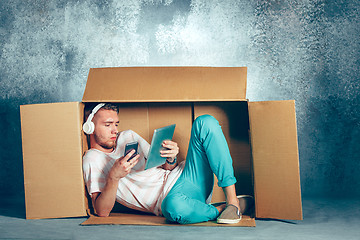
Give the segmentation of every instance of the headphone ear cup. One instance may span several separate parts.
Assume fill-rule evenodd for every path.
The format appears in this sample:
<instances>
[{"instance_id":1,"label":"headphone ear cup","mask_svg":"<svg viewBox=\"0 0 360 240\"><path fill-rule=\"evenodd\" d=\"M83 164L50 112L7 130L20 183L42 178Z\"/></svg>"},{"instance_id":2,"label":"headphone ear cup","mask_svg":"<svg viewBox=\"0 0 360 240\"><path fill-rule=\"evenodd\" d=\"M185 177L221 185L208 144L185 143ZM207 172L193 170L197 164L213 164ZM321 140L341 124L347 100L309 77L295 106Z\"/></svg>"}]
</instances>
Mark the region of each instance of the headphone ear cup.
<instances>
[{"instance_id":1,"label":"headphone ear cup","mask_svg":"<svg viewBox=\"0 0 360 240\"><path fill-rule=\"evenodd\" d=\"M87 134L89 135L93 133L95 128L95 126L93 122L91 121L89 122L85 122L83 125L83 131Z\"/></svg>"},{"instance_id":2,"label":"headphone ear cup","mask_svg":"<svg viewBox=\"0 0 360 240\"><path fill-rule=\"evenodd\" d=\"M90 129L89 134L92 134L94 132L95 128L95 126L93 122L92 121L88 124L90 125Z\"/></svg>"},{"instance_id":3,"label":"headphone ear cup","mask_svg":"<svg viewBox=\"0 0 360 240\"><path fill-rule=\"evenodd\" d=\"M87 134L89 135L93 133L95 129L95 126L92 120L94 116L99 109L105 105L105 103L100 103L93 109L87 120L83 125L83 131Z\"/></svg>"}]
</instances>

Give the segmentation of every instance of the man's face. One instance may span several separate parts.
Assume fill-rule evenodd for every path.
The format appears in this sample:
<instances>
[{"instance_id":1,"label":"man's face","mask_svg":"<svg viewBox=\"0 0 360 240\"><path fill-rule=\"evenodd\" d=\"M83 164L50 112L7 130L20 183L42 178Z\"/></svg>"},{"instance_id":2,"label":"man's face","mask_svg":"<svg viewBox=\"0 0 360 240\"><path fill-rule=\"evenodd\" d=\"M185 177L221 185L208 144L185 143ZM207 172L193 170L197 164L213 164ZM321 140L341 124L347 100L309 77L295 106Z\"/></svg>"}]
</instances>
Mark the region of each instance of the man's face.
<instances>
[{"instance_id":1,"label":"man's face","mask_svg":"<svg viewBox=\"0 0 360 240\"><path fill-rule=\"evenodd\" d=\"M96 148L101 148L98 150L108 151L112 151L112 150L115 146L118 130L117 128L119 124L119 121L118 116L116 111L110 110L100 109L95 115L93 121L95 125L95 130L93 134L94 134L95 141L98 146Z\"/></svg>"}]
</instances>

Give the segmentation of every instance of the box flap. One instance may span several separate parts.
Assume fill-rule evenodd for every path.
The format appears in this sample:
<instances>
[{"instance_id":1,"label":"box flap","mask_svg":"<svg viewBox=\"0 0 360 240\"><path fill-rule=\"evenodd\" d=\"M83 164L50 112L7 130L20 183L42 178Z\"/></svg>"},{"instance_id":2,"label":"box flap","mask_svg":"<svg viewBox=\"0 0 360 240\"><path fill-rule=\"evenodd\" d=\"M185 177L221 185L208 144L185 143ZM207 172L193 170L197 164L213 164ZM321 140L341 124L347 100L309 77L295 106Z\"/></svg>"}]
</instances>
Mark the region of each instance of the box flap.
<instances>
[{"instance_id":1,"label":"box flap","mask_svg":"<svg viewBox=\"0 0 360 240\"><path fill-rule=\"evenodd\" d=\"M20 107L21 115L22 140L23 152L26 216L27 219L86 216L85 190L82 173L82 151L80 107L80 103L55 103L51 104L24 105Z\"/></svg>"},{"instance_id":2,"label":"box flap","mask_svg":"<svg viewBox=\"0 0 360 240\"><path fill-rule=\"evenodd\" d=\"M83 102L160 102L197 101L211 101L234 100L246 99L246 87L247 67L118 67L116 68L94 68L90 69L88 78L83 98Z\"/></svg>"},{"instance_id":3,"label":"box flap","mask_svg":"<svg viewBox=\"0 0 360 240\"><path fill-rule=\"evenodd\" d=\"M301 192L300 188L299 165L296 122L295 109L295 101L289 101L249 102L249 113L252 151L254 174L256 217L261 218L269 218L302 220Z\"/></svg>"}]
</instances>

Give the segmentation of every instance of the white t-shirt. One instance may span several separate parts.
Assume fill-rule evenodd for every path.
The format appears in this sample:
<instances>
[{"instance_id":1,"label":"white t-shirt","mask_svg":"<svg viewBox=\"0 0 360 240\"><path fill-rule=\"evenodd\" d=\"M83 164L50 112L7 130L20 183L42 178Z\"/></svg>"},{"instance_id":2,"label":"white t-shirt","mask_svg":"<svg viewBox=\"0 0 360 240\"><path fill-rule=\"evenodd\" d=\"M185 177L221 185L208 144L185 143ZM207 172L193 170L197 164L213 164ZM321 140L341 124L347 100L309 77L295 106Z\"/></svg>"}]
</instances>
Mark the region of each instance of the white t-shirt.
<instances>
[{"instance_id":1,"label":"white t-shirt","mask_svg":"<svg viewBox=\"0 0 360 240\"><path fill-rule=\"evenodd\" d=\"M130 208L146 212L151 212L157 215L161 215L161 203L168 193L182 172L184 167L184 161L171 171L156 167L144 170L150 146L145 140L132 130L127 130L120 133L117 142L115 150L110 153L105 153L96 149L91 149L86 152L83 158L83 163L84 179L90 196L94 193L103 191L106 181L106 176L117 159L124 155L125 147L127 143L135 141L139 143L138 152L140 156L138 163L132 169L130 173L119 181L116 197L116 201Z\"/></svg>"}]
</instances>

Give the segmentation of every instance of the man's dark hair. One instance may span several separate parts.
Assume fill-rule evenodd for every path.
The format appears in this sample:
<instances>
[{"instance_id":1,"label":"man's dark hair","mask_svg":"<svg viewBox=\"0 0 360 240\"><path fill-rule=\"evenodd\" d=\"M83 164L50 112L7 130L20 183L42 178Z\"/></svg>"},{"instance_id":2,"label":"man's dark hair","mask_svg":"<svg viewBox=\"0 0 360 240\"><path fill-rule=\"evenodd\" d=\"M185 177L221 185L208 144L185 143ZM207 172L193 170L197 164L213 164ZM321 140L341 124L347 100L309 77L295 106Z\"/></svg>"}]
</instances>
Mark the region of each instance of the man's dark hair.
<instances>
[{"instance_id":1,"label":"man's dark hair","mask_svg":"<svg viewBox=\"0 0 360 240\"><path fill-rule=\"evenodd\" d=\"M85 104L84 115L84 122L85 122L92 111L99 103L87 103ZM118 114L119 112L119 106L117 104L111 103L105 103L105 105L99 109L111 110L116 111Z\"/></svg>"},{"instance_id":2,"label":"man's dark hair","mask_svg":"<svg viewBox=\"0 0 360 240\"><path fill-rule=\"evenodd\" d=\"M101 108L101 109L110 110L117 111L115 112L119 113L119 106L115 104L111 103L107 103L102 107Z\"/></svg>"}]
</instances>

